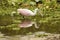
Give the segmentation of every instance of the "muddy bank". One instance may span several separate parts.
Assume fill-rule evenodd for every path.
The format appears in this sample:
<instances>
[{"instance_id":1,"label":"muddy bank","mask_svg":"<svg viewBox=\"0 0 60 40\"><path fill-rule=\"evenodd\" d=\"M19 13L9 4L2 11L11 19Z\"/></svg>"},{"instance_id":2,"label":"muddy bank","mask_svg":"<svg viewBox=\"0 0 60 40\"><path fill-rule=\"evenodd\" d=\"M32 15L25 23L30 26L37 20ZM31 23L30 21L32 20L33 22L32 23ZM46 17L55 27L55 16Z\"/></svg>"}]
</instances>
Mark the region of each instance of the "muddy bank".
<instances>
[{"instance_id":1,"label":"muddy bank","mask_svg":"<svg viewBox=\"0 0 60 40\"><path fill-rule=\"evenodd\" d=\"M60 40L60 34L54 34L42 32L34 32L36 33L25 35L21 35L9 36L4 36L2 33L0 36L0 40Z\"/></svg>"}]
</instances>

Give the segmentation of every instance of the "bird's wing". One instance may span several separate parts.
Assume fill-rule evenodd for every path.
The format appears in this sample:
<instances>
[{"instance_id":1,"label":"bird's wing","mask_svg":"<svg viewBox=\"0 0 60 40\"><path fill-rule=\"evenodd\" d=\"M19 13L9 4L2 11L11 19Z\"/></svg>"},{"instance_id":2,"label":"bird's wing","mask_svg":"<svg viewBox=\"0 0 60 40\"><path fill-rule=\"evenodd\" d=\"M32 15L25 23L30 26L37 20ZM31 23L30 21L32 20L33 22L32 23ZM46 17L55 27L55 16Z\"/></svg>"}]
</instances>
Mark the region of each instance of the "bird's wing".
<instances>
[{"instance_id":1,"label":"bird's wing","mask_svg":"<svg viewBox=\"0 0 60 40\"><path fill-rule=\"evenodd\" d=\"M23 9L21 13L24 15L30 15L34 14L31 10L25 9Z\"/></svg>"}]
</instances>

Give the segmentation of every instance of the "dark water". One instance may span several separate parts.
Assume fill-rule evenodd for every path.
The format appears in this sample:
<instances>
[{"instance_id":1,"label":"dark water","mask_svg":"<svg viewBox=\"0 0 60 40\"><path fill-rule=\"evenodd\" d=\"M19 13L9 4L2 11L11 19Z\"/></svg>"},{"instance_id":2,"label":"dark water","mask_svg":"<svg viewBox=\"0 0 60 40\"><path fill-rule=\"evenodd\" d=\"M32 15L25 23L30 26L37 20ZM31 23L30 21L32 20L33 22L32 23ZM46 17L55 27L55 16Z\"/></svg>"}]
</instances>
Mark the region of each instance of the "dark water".
<instances>
[{"instance_id":1,"label":"dark water","mask_svg":"<svg viewBox=\"0 0 60 40\"><path fill-rule=\"evenodd\" d=\"M53 17L52 17L52 19L51 19L48 17L48 19L45 18L44 17L40 18L40 16L37 17L32 17L32 19L31 18L25 19L17 16L16 17L12 17L7 15L6 16L0 16L0 32L2 33L0 34L0 40L22 40L22 39L25 40L21 37L21 35L27 35L27 34L32 34L36 32L43 31L48 33L56 33L56 34L59 34L60 33L60 18L58 18L57 19ZM22 28L20 26L17 26L22 23L22 24L26 24L26 26L28 25L31 24L31 26L25 28ZM35 22L39 28L37 28L35 27L35 24L32 24L32 22ZM25 36L25 39L27 39L28 40L29 38L26 37L26 36ZM4 34L2 38L1 34ZM13 29L13 28L17 28L17 29ZM11 24L13 24L12 26ZM9 25L8 27L7 25ZM17 20L15 21L15 20ZM46 20L48 20L46 21ZM24 21L26 21L24 22ZM45 19L46 19L46 20ZM43 20L43 21L42 21Z\"/></svg>"},{"instance_id":2,"label":"dark water","mask_svg":"<svg viewBox=\"0 0 60 40\"><path fill-rule=\"evenodd\" d=\"M28 21L36 22L37 26L40 28L35 28L35 25L34 24L30 24L33 25L31 27L21 28L18 26L18 24L20 24L21 22L18 22L18 24L17 23L14 23L17 24L17 26L14 26L14 29L15 27L17 28L17 27L20 28L19 30L14 30L12 29L13 27L11 26L11 28L8 27L6 27L6 25L10 25L10 24L13 24L14 22L12 21L13 20L12 17L8 18L9 16L6 16L6 18L3 17L3 20L1 19L0 25L2 26L2 28L0 28L0 32L6 35L26 35L27 33L31 32L31 33L38 32L38 31L44 31L49 33L60 33L60 21L59 21L60 19L58 19L58 21L54 19L54 20L48 20L48 22L45 21L45 22L41 22L39 21L40 19L37 18L37 20L34 21L34 20L29 19L29 20L26 19L22 19L22 24L24 22L24 20L27 20L26 23ZM3 25L5 25L5 27L3 27ZM8 18L8 19L7 18ZM15 20L15 19L14 20ZM21 20L20 20L21 21ZM28 24L27 25L28 25Z\"/></svg>"}]
</instances>

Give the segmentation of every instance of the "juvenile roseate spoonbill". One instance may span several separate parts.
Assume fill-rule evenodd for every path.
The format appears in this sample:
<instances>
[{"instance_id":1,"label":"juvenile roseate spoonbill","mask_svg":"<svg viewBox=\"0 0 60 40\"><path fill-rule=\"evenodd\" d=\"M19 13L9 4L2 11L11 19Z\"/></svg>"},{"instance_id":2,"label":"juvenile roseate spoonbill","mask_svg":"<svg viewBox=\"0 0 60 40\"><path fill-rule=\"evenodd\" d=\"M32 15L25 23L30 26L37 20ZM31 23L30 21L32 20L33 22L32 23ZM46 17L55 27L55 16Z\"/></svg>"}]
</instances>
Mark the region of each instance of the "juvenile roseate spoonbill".
<instances>
[{"instance_id":1,"label":"juvenile roseate spoonbill","mask_svg":"<svg viewBox=\"0 0 60 40\"><path fill-rule=\"evenodd\" d=\"M18 13L19 13L25 16L35 16L38 9L39 8L36 8L33 13L32 11L28 9L24 9L20 8L22 9L17 9Z\"/></svg>"},{"instance_id":2,"label":"juvenile roseate spoonbill","mask_svg":"<svg viewBox=\"0 0 60 40\"><path fill-rule=\"evenodd\" d=\"M26 28L31 27L34 23L35 28L39 28L36 23L37 22L33 22L30 20L23 20L19 25L18 23L18 27L22 28Z\"/></svg>"}]
</instances>

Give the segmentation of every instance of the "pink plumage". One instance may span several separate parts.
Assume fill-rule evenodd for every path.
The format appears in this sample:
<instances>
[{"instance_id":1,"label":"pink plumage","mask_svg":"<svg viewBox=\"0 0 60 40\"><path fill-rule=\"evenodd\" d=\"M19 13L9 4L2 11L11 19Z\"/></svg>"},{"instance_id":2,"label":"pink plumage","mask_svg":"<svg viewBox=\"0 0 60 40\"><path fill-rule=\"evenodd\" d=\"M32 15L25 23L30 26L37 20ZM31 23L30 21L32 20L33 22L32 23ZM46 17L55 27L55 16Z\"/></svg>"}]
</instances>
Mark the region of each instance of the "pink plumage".
<instances>
[{"instance_id":1,"label":"pink plumage","mask_svg":"<svg viewBox=\"0 0 60 40\"><path fill-rule=\"evenodd\" d=\"M21 14L25 16L32 16L36 15L36 13L37 9L36 8L34 12L30 11L32 10L26 9L18 9L17 11Z\"/></svg>"}]
</instances>

